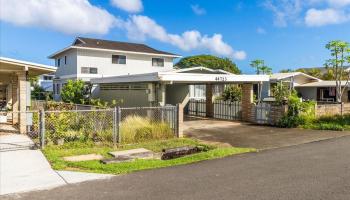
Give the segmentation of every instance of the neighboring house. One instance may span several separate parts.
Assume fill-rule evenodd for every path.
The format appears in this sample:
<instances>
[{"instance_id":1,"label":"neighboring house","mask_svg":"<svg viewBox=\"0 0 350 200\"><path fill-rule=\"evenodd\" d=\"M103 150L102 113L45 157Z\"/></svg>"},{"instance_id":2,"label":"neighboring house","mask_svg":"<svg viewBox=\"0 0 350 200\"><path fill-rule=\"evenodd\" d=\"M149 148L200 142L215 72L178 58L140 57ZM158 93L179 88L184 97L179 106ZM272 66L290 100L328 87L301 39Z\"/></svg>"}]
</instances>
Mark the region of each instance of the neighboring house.
<instances>
[{"instance_id":1,"label":"neighboring house","mask_svg":"<svg viewBox=\"0 0 350 200\"><path fill-rule=\"evenodd\" d=\"M130 43L96 39L89 38L77 37L71 46L65 48L49 56L49 58L54 59L57 70L55 76L53 89L54 91L54 97L56 100L60 99L60 91L63 85L70 79L76 80L80 79L85 81L89 81L93 78L99 78L111 76L126 75L130 75L155 72L168 71L173 69L173 60L182 56L157 50L143 44Z\"/></svg>"},{"instance_id":2,"label":"neighboring house","mask_svg":"<svg viewBox=\"0 0 350 200\"><path fill-rule=\"evenodd\" d=\"M30 92L30 84L29 79L43 74L47 74L56 71L55 67L34 63L10 58L0 57L0 109L11 110L14 112L10 115L6 116L9 121L14 125L19 125L19 130L22 134L26 132L26 126L30 115L24 112L29 108L31 104Z\"/></svg>"},{"instance_id":3,"label":"neighboring house","mask_svg":"<svg viewBox=\"0 0 350 200\"><path fill-rule=\"evenodd\" d=\"M327 103L328 102L336 102L336 81L321 81L319 82L314 82L308 83L301 85L296 86L295 89L302 95L303 99L308 100L315 100L315 101ZM342 82L342 88L346 87L342 97L342 102L346 102L344 103L350 102L350 95L349 84L346 84L346 80L345 80L343 81Z\"/></svg>"},{"instance_id":4,"label":"neighboring house","mask_svg":"<svg viewBox=\"0 0 350 200\"><path fill-rule=\"evenodd\" d=\"M44 74L39 76L38 81L38 85L44 89L45 91L49 92L53 92L53 80L55 76L55 74L53 73L51 74Z\"/></svg>"},{"instance_id":5,"label":"neighboring house","mask_svg":"<svg viewBox=\"0 0 350 200\"><path fill-rule=\"evenodd\" d=\"M263 84L262 96L265 101L272 100L268 97L273 97L272 88L279 83L283 83L289 87L295 89L302 98L304 100L312 100L320 102L336 102L336 94L335 90L336 82L334 81L324 81L315 77L306 74L301 72L291 72L289 73L280 73L272 74L268 83ZM342 100L344 102L350 102L350 96L349 89L345 89L345 91ZM346 85L346 81L342 82L343 87L349 88L349 85Z\"/></svg>"}]
</instances>

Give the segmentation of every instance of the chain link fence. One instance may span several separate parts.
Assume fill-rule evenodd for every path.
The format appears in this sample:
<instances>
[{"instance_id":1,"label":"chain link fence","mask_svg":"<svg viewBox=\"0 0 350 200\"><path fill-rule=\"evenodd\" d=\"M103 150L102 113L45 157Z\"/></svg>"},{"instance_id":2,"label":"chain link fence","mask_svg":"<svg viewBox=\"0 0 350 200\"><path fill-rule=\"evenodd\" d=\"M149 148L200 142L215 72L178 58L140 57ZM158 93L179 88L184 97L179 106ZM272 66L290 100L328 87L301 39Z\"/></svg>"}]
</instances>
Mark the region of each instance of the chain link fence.
<instances>
[{"instance_id":1,"label":"chain link fence","mask_svg":"<svg viewBox=\"0 0 350 200\"><path fill-rule=\"evenodd\" d=\"M112 109L92 110L76 110L54 111L45 111L41 110L38 119L38 125L41 135L41 145L59 145L68 142L78 141L85 142L92 142L105 145L128 144L141 142L149 140L165 139L169 138L176 137L178 132L178 108L175 106L166 106L164 107L145 107L123 108L117 107Z\"/></svg>"}]
</instances>

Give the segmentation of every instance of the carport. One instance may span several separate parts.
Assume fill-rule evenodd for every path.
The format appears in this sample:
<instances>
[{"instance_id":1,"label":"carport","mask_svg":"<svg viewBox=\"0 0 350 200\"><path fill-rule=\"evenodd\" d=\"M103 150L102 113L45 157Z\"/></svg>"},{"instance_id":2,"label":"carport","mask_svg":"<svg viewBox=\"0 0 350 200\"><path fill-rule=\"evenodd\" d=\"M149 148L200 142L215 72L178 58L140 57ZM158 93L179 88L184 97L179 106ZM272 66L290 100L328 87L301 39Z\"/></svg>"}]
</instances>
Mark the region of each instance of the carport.
<instances>
[{"instance_id":1,"label":"carport","mask_svg":"<svg viewBox=\"0 0 350 200\"><path fill-rule=\"evenodd\" d=\"M30 62L28 62L9 58L1 57L0 58L0 111L11 111L12 114L9 118L9 122L13 125L18 125L20 133L25 133L26 131L27 116L26 112L29 108L30 104L30 83L29 81L30 77L34 77L43 74L55 72L57 68L49 66Z\"/></svg>"},{"instance_id":2,"label":"carport","mask_svg":"<svg viewBox=\"0 0 350 200\"><path fill-rule=\"evenodd\" d=\"M144 105L138 105L141 106L151 106L158 105L163 106L167 104L175 105L179 104L186 105L189 99L189 89L188 85L197 85L195 84L206 85L207 118L212 116L212 110L211 106L212 102L213 85L226 84L243 84L244 98L248 98L248 101L251 102L253 89L252 84L260 83L268 81L269 77L266 75L237 75L221 70L215 70L202 67L195 67L193 68L183 69L166 72L159 72L142 74L118 76L107 77L91 79L91 83L95 85L95 95L103 99L105 95L101 95L101 91L105 88L109 89L108 96L111 95L113 88L119 88L115 90L120 90L133 87L137 90L145 89L145 96Z\"/></svg>"},{"instance_id":3,"label":"carport","mask_svg":"<svg viewBox=\"0 0 350 200\"><path fill-rule=\"evenodd\" d=\"M197 84L206 85L206 117L213 117L214 112L213 99L213 85L224 84L241 84L243 93L242 98L242 121L248 121L251 116L253 97L253 84L269 81L269 76L265 75L237 75L221 70L215 70L202 67L195 67L193 68L183 69L166 72L159 72L142 74L118 76L91 79L91 83L94 85L94 89L93 93L100 99L110 101L117 97L112 95L121 93L129 89L133 88L133 92L118 97L124 100L124 106L154 106L175 105L179 105L182 115L184 106L189 102L189 85L193 85ZM128 104L128 102L135 102L135 98L138 103ZM135 95L136 92L141 95ZM183 119L183 117L179 117L179 119Z\"/></svg>"}]
</instances>

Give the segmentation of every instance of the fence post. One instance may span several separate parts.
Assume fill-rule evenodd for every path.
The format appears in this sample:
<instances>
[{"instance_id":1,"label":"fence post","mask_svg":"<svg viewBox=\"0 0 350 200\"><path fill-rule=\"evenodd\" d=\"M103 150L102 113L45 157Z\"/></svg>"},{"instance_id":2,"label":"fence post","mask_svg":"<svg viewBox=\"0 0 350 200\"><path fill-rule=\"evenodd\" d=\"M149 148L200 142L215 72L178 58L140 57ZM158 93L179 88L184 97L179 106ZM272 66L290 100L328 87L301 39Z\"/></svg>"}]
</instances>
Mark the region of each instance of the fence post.
<instances>
[{"instance_id":1,"label":"fence post","mask_svg":"<svg viewBox=\"0 0 350 200\"><path fill-rule=\"evenodd\" d=\"M39 122L40 121L39 125L40 129L40 145L42 149L44 148L45 144L45 112L42 108L39 112L40 116Z\"/></svg>"},{"instance_id":2,"label":"fence post","mask_svg":"<svg viewBox=\"0 0 350 200\"><path fill-rule=\"evenodd\" d=\"M113 118L112 116L113 124L113 134L112 132L113 138L113 145L115 146L117 142L117 138L116 127L116 122L117 118L116 117L117 111L117 107L114 107L113 112Z\"/></svg>"},{"instance_id":3,"label":"fence post","mask_svg":"<svg viewBox=\"0 0 350 200\"><path fill-rule=\"evenodd\" d=\"M120 145L121 141L121 136L122 138L120 129L121 115L121 109L118 105L116 112L116 120L117 118L116 125L116 129L118 142Z\"/></svg>"},{"instance_id":4,"label":"fence post","mask_svg":"<svg viewBox=\"0 0 350 200\"><path fill-rule=\"evenodd\" d=\"M183 109L184 111L182 104L177 104L176 109L176 119L177 125L176 123L177 129L176 129L177 131L177 136L178 138L182 138L183 136Z\"/></svg>"},{"instance_id":5,"label":"fence post","mask_svg":"<svg viewBox=\"0 0 350 200\"><path fill-rule=\"evenodd\" d=\"M341 116L343 116L343 101L341 104Z\"/></svg>"}]
</instances>

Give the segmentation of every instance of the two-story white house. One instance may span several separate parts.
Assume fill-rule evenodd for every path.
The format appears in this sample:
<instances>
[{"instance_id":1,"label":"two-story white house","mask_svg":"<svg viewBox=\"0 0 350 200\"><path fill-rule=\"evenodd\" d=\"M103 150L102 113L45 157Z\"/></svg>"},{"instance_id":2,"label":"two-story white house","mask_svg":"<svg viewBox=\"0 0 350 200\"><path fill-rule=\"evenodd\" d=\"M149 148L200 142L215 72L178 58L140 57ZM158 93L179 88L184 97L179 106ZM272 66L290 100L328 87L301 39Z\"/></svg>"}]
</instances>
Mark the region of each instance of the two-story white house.
<instances>
[{"instance_id":1,"label":"two-story white house","mask_svg":"<svg viewBox=\"0 0 350 200\"><path fill-rule=\"evenodd\" d=\"M54 99L59 101L61 89L67 81L71 79L75 80L79 79L89 82L93 85L92 94L92 98L97 98L105 101L122 100L121 106L146 106L172 104L172 105L179 104L185 105L191 97L195 98L200 97L208 99L217 87L212 86L234 83L256 83L269 80L267 75L237 75L221 70L215 70L202 67L195 67L187 69L174 69L173 60L182 56L158 50L142 44L112 41L97 39L77 37L72 45L57 52L48 57L54 59L57 69L54 80ZM192 85L198 85L197 89Z\"/></svg>"},{"instance_id":2,"label":"two-story white house","mask_svg":"<svg viewBox=\"0 0 350 200\"><path fill-rule=\"evenodd\" d=\"M100 78L114 76L141 74L146 73L168 71L173 70L173 60L182 56L158 50L143 44L121 42L89 38L77 37L71 45L49 56L49 58L54 59L57 69L53 83L54 98L59 101L60 97L60 92L63 85L70 79L74 80L79 79L85 81L89 81L94 78Z\"/></svg>"}]
</instances>

